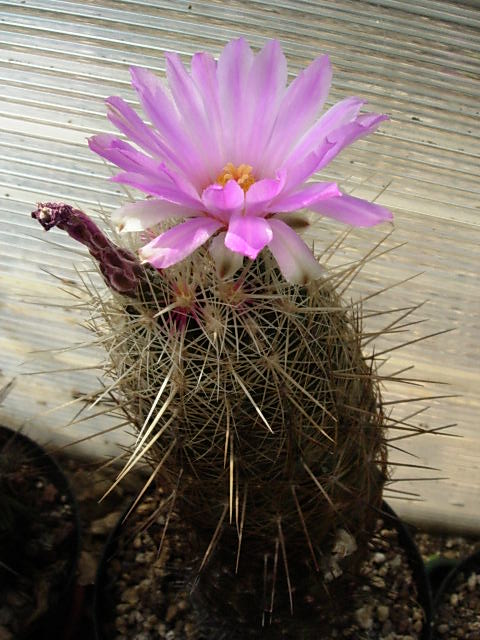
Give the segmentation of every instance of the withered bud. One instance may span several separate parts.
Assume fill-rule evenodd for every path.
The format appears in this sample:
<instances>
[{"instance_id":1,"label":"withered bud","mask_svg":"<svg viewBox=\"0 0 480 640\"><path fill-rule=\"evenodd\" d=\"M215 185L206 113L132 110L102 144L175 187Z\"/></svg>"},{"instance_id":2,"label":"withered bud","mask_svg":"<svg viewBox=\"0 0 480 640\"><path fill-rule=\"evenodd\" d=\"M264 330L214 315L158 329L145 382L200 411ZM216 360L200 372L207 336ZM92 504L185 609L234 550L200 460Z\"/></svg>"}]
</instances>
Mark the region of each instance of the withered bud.
<instances>
[{"instance_id":1,"label":"withered bud","mask_svg":"<svg viewBox=\"0 0 480 640\"><path fill-rule=\"evenodd\" d=\"M65 231L75 240L86 246L91 254L96 260L107 284L112 290L127 296L136 297L143 275L143 268L134 254L113 244L93 221L83 212L67 204L61 203L38 203L36 210L31 213L32 217L38 221L47 232L50 228L57 227Z\"/></svg>"}]
</instances>

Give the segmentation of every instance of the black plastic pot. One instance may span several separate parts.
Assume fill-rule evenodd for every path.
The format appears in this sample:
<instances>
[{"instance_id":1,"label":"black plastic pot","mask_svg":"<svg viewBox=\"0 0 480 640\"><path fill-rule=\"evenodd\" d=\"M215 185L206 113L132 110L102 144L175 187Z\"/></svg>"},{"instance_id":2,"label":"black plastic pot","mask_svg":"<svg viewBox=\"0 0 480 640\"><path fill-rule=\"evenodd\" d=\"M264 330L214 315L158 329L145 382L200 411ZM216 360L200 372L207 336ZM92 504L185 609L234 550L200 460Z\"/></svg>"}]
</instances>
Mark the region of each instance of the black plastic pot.
<instances>
[{"instance_id":1,"label":"black plastic pot","mask_svg":"<svg viewBox=\"0 0 480 640\"><path fill-rule=\"evenodd\" d=\"M432 635L433 606L430 585L420 553L408 528L399 518L388 504L383 501L380 515L388 526L395 528L398 534L398 541L405 550L417 589L419 603L425 611L425 622L422 634L419 640L431 640ZM107 541L99 566L96 579L94 599L94 627L96 640L110 640L109 636L103 632L103 619L111 614L115 606L109 594L107 573L108 563L115 557L118 547L119 534L127 515L131 510L131 505L121 517L112 531Z\"/></svg>"},{"instance_id":2,"label":"black plastic pot","mask_svg":"<svg viewBox=\"0 0 480 640\"><path fill-rule=\"evenodd\" d=\"M458 562L444 558L440 558L430 562L427 567L434 596L434 609L435 613L433 626L434 630L433 635L434 640L446 637L435 632L435 619L439 614L444 602L454 590L457 582L461 575L467 576L474 572L480 574L480 550Z\"/></svg>"},{"instance_id":3,"label":"black plastic pot","mask_svg":"<svg viewBox=\"0 0 480 640\"><path fill-rule=\"evenodd\" d=\"M426 570L430 585L435 610L437 594L442 584L451 571L457 566L458 561L454 559L439 556L429 560L426 564Z\"/></svg>"},{"instance_id":4,"label":"black plastic pot","mask_svg":"<svg viewBox=\"0 0 480 640\"><path fill-rule=\"evenodd\" d=\"M396 528L399 542L406 552L409 563L417 589L419 602L425 613L425 623L420 640L431 640L432 636L433 619L434 611L433 601L430 583L423 560L407 525L398 517L390 506L386 502L382 502L382 511L386 521Z\"/></svg>"},{"instance_id":5,"label":"black plastic pot","mask_svg":"<svg viewBox=\"0 0 480 640\"><path fill-rule=\"evenodd\" d=\"M14 640L49 640L64 638L63 629L66 624L70 609L70 601L75 581L81 540L80 523L76 498L64 473L56 461L39 445L25 435L0 425L0 450L2 451L11 446L20 447L23 456L38 470L39 474L46 478L57 489L58 493L65 497L65 502L71 506L71 515L72 531L66 537L61 546L61 551L68 559L64 569L61 581L55 588L55 597L43 614L39 617ZM59 553L59 549L52 549L53 554Z\"/></svg>"}]
</instances>

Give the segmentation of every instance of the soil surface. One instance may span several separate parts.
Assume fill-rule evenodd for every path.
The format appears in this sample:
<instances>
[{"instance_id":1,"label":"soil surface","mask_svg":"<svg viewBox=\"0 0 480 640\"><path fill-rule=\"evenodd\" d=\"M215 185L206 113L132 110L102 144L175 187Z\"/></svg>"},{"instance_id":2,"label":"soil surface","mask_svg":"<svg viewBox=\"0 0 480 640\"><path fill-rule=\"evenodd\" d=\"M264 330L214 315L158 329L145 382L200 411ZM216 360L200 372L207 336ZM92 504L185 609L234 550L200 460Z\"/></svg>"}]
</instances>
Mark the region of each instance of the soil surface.
<instances>
[{"instance_id":1,"label":"soil surface","mask_svg":"<svg viewBox=\"0 0 480 640\"><path fill-rule=\"evenodd\" d=\"M441 591L441 597L438 598L437 615L435 627L438 638L448 640L480 640L480 557L474 566L466 567L464 571L459 571L455 578L448 581L445 589Z\"/></svg>"},{"instance_id":2,"label":"soil surface","mask_svg":"<svg viewBox=\"0 0 480 640\"><path fill-rule=\"evenodd\" d=\"M188 596L183 567L192 563L185 541L186 536L179 522L172 518L160 554L157 547L165 526L165 516L156 514L158 499L154 497L145 500L138 511L125 525L120 535L118 548L108 567L105 584L109 597L100 609L113 615L104 615L104 639L109 640L204 640L258 638L274 639L298 637L314 640L333 640L340 638L347 640L360 640L374 637L379 640L401 640L420 637L424 622L422 609L418 602L418 595L404 549L399 544L396 530L380 519L358 582L347 581L342 590L342 603L347 597L352 605L346 608L342 606L336 612L331 601L326 612L324 597L310 603L305 612L292 620L289 615L282 619L274 609L272 622L267 621L260 635L261 615L249 634L246 630L224 629L212 620L203 620L201 610L195 611ZM149 530L139 531L139 524L151 519Z\"/></svg>"},{"instance_id":3,"label":"soil surface","mask_svg":"<svg viewBox=\"0 0 480 640\"><path fill-rule=\"evenodd\" d=\"M99 500L111 486L115 473L111 467L98 468L63 456L61 462L68 473L79 502L83 528L83 549L81 553L75 605L70 616L70 622L60 640L82 640L93 638L92 615L93 585L95 581L97 567L107 538L120 517L139 489L139 481L129 476L118 485L99 503ZM152 637L170 640L188 640L194 632L194 624L188 616L184 596L178 591L175 602L165 605L165 619L161 621L154 620L151 612L137 615L133 601L143 597L142 593L148 585L132 571L126 571L121 579L126 585L120 585L124 592L124 600L118 603L117 616L118 631L117 640L148 640ZM388 635L389 622L392 612L387 604L368 597L363 604L359 602L355 608L356 624L359 629L363 623L367 628L357 634L342 637L359 639L363 636L369 638L369 627L378 628L382 618L385 631L384 638L390 640L416 640L415 627L419 628L419 617L414 608L407 617L408 629L395 635ZM417 531L415 537L421 554L425 562L439 556L459 560L480 547L480 538L470 538ZM156 553L146 532L132 542L135 555L145 553L137 546L146 544L147 556L142 564L150 566L149 553ZM139 618L142 628L132 633L128 616L132 619ZM462 637L461 630L458 639L478 640L480 636L468 636L470 629L466 628ZM453 640L453 636L446 633L443 638ZM174 539L169 548L174 550L176 544ZM385 550L377 549L374 553L382 554ZM385 558L387 566L393 559ZM182 636L174 631L183 629ZM153 629L158 635L151 636ZM394 569L398 560L393 560ZM391 575L386 580L390 585Z\"/></svg>"}]
</instances>

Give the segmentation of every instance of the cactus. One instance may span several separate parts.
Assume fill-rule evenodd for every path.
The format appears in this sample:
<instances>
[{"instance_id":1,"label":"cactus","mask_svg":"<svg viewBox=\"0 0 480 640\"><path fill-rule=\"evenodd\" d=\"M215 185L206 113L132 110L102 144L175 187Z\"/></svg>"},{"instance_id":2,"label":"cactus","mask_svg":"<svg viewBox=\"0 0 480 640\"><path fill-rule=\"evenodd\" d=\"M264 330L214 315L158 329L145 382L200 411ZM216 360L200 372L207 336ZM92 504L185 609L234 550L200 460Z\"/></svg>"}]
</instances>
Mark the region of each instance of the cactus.
<instances>
[{"instance_id":1,"label":"cactus","mask_svg":"<svg viewBox=\"0 0 480 640\"><path fill-rule=\"evenodd\" d=\"M331 274L303 286L286 283L266 250L235 277L223 278L217 274L210 254L202 248L186 260L161 272L136 263L136 294L119 295L107 277L106 281L115 293L108 301L92 298L92 325L110 355L106 373L117 382L116 393L139 435L125 472L143 458L151 461L154 477L192 531L193 575L201 574L195 597L210 611L210 624L228 610L230 620L255 634L264 611L308 611L313 592L318 593L343 571L351 576L362 561L380 504L386 473L385 423L374 361L361 354L362 330L354 308L345 304L336 290L345 273ZM348 557L337 563L336 549L347 537ZM61 207L77 219L80 212ZM38 212L47 210L44 204L33 215L41 222ZM100 263L101 273L108 273L108 268Z\"/></svg>"},{"instance_id":2,"label":"cactus","mask_svg":"<svg viewBox=\"0 0 480 640\"><path fill-rule=\"evenodd\" d=\"M316 120L328 93L331 71L327 55L317 59L286 89L286 62L278 42L270 41L255 57L243 38L227 44L217 64L209 54L195 54L189 74L176 54L166 54L172 101L156 77L144 69L132 68L132 83L154 128L147 126L124 100L108 97L109 120L138 147L107 133L89 139L91 149L123 170L112 179L145 192L148 198L124 205L112 217L121 232L145 231L151 242L138 248L143 264L128 250L114 245L83 213L66 205L42 204L32 215L47 229L57 225L88 247L113 295L108 299L91 291L92 326L110 356L105 373L113 379L119 403L137 431L137 439L118 481L142 459L153 464L149 483L158 482L165 494L164 507L170 513L173 507L189 532L191 579L197 576L192 598L206 613L206 630L216 628L228 638L258 637L259 624L270 618L274 637L291 636L302 619L303 637L316 637L306 620L329 607L327 595L343 588L339 575L355 575L367 550L387 477L385 419L374 359L363 356L361 318L356 307L345 302L339 292L349 274L325 271L295 230L295 210L305 208L356 226L370 226L393 218L386 208L342 193L335 183L305 182L353 141L375 130L387 116L373 113L359 114L364 101L348 97ZM168 225L173 218L184 218L178 225Z\"/></svg>"}]
</instances>

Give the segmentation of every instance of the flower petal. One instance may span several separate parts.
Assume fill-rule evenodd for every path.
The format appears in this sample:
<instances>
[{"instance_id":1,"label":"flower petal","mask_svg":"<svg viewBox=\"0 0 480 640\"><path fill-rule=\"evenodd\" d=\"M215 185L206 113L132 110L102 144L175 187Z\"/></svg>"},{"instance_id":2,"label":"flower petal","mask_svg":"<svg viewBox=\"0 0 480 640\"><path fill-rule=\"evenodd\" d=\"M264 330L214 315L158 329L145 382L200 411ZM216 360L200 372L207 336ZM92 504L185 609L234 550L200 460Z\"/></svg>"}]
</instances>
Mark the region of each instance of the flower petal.
<instances>
[{"instance_id":1,"label":"flower petal","mask_svg":"<svg viewBox=\"0 0 480 640\"><path fill-rule=\"evenodd\" d=\"M161 164L158 159L155 160L139 151L129 144L110 134L100 134L92 136L88 140L89 148L94 152L125 170L134 172L145 171L145 172L155 174Z\"/></svg>"},{"instance_id":2,"label":"flower petal","mask_svg":"<svg viewBox=\"0 0 480 640\"><path fill-rule=\"evenodd\" d=\"M245 195L243 190L235 180L230 180L223 186L215 183L206 188L202 195L202 201L207 211L224 222L227 223L233 215L239 213L243 210L245 201Z\"/></svg>"},{"instance_id":3,"label":"flower petal","mask_svg":"<svg viewBox=\"0 0 480 640\"><path fill-rule=\"evenodd\" d=\"M290 149L315 121L328 95L332 74L332 70L328 56L322 56L311 63L290 85L281 103L278 115L270 142L265 153L268 158L271 171L281 166L283 160Z\"/></svg>"},{"instance_id":4,"label":"flower petal","mask_svg":"<svg viewBox=\"0 0 480 640\"><path fill-rule=\"evenodd\" d=\"M144 260L148 262L157 269L166 268L182 260L189 255L208 240L215 232L221 228L221 223L212 219L203 217L189 219L189 220L170 229L162 234L140 249L140 257Z\"/></svg>"},{"instance_id":5,"label":"flower petal","mask_svg":"<svg viewBox=\"0 0 480 640\"><path fill-rule=\"evenodd\" d=\"M287 63L279 42L275 40L267 41L263 48L255 57L249 74L247 91L249 110L244 140L245 146L241 151L245 162L254 166L261 166L261 159L265 148L270 138L276 119L280 103L285 93L287 78Z\"/></svg>"},{"instance_id":6,"label":"flower petal","mask_svg":"<svg viewBox=\"0 0 480 640\"><path fill-rule=\"evenodd\" d=\"M149 152L162 158L167 156L171 153L160 139L157 133L147 126L137 114L125 101L118 97L112 96L105 101L107 106L107 116L111 123L135 143Z\"/></svg>"},{"instance_id":7,"label":"flower petal","mask_svg":"<svg viewBox=\"0 0 480 640\"><path fill-rule=\"evenodd\" d=\"M126 204L113 212L111 218L118 228L120 232L138 232L147 229L164 220L176 217L190 217L197 216L198 212L170 202L156 198L152 198Z\"/></svg>"},{"instance_id":8,"label":"flower petal","mask_svg":"<svg viewBox=\"0 0 480 640\"><path fill-rule=\"evenodd\" d=\"M289 193L301 186L314 173L315 173L325 154L333 147L335 143L331 143L326 140L316 150L310 153L296 164L288 165L287 174L284 192Z\"/></svg>"},{"instance_id":9,"label":"flower petal","mask_svg":"<svg viewBox=\"0 0 480 640\"><path fill-rule=\"evenodd\" d=\"M231 278L243 265L243 255L232 251L225 246L225 241L226 233L222 232L215 236L210 243L209 250L214 260L217 274L221 278Z\"/></svg>"},{"instance_id":10,"label":"flower petal","mask_svg":"<svg viewBox=\"0 0 480 640\"><path fill-rule=\"evenodd\" d=\"M260 251L272 240L272 231L269 222L263 218L252 216L235 215L230 221L225 240L225 246L233 251L237 252L250 258L255 259Z\"/></svg>"},{"instance_id":11,"label":"flower petal","mask_svg":"<svg viewBox=\"0 0 480 640\"><path fill-rule=\"evenodd\" d=\"M189 133L190 138L194 139L201 150L206 164L212 170L211 179L213 180L222 161L219 150L212 142L215 142L210 132L211 126L205 115L202 98L195 83L186 70L178 54L172 53L166 53L167 79L178 110L182 117L183 126Z\"/></svg>"},{"instance_id":12,"label":"flower petal","mask_svg":"<svg viewBox=\"0 0 480 640\"><path fill-rule=\"evenodd\" d=\"M111 181L129 185L146 193L171 202L180 205L199 210L203 207L199 198L194 198L189 194L184 191L169 177L164 169L158 171L157 175L153 176L149 174L133 172L126 172L120 173L110 179Z\"/></svg>"},{"instance_id":13,"label":"flower petal","mask_svg":"<svg viewBox=\"0 0 480 640\"><path fill-rule=\"evenodd\" d=\"M359 138L373 132L383 120L388 119L388 115L372 113L368 113L357 116L351 121L335 127L341 119L342 109L334 112L336 105L324 116L330 116L325 127L320 126L323 118L319 122L312 130L316 130L314 134L308 133L304 140L283 165L290 174L291 170L298 173L297 165L308 166L311 173L302 172L305 179L328 164L347 146L351 144ZM343 110L343 116L347 118L347 113L352 113L359 108L360 101L357 100L356 107L352 101L349 109ZM316 147L313 152L309 150L315 142ZM314 158L318 160L315 164Z\"/></svg>"},{"instance_id":14,"label":"flower petal","mask_svg":"<svg viewBox=\"0 0 480 640\"><path fill-rule=\"evenodd\" d=\"M339 197L335 197L310 205L311 210L340 221L344 223L358 227L368 227L393 219L393 214L386 208L380 205L358 198L344 194Z\"/></svg>"},{"instance_id":15,"label":"flower petal","mask_svg":"<svg viewBox=\"0 0 480 640\"><path fill-rule=\"evenodd\" d=\"M332 106L310 129L294 148L282 166L286 167L288 170L303 160L307 155L316 150L333 130L337 129L353 121L358 115L362 106L367 102L357 97L352 97L343 100Z\"/></svg>"},{"instance_id":16,"label":"flower petal","mask_svg":"<svg viewBox=\"0 0 480 640\"><path fill-rule=\"evenodd\" d=\"M209 182L209 175L201 156L182 126L177 112L171 100L166 93L159 78L146 69L135 67L130 68L133 85L140 99L143 109L158 131L161 137L171 149L174 149L177 157L188 158L188 163L183 164L185 172L197 186Z\"/></svg>"},{"instance_id":17,"label":"flower petal","mask_svg":"<svg viewBox=\"0 0 480 640\"><path fill-rule=\"evenodd\" d=\"M289 212L308 207L317 202L337 196L342 195L335 183L314 183L306 186L302 189L289 195L281 196L271 203L269 210L277 212Z\"/></svg>"},{"instance_id":18,"label":"flower petal","mask_svg":"<svg viewBox=\"0 0 480 640\"><path fill-rule=\"evenodd\" d=\"M282 221L271 217L269 221L273 233L273 237L268 246L274 256L283 275L289 282L296 284L306 284L308 281L318 279L325 271L316 259L312 252L299 236L286 224Z\"/></svg>"},{"instance_id":19,"label":"flower petal","mask_svg":"<svg viewBox=\"0 0 480 640\"><path fill-rule=\"evenodd\" d=\"M191 71L192 77L196 84L198 91L202 98L206 119L209 124L212 140L220 156L225 160L225 155L223 151L223 134L221 117L217 71L217 64L214 58L209 54L202 52L194 54L191 64ZM223 166L224 162L219 165Z\"/></svg>"},{"instance_id":20,"label":"flower petal","mask_svg":"<svg viewBox=\"0 0 480 640\"><path fill-rule=\"evenodd\" d=\"M227 160L236 166L246 161L241 156L241 152L245 147L245 130L243 126L247 118L249 103L249 98L246 90L250 71L253 61L253 52L244 38L239 38L228 43L224 48L218 60L217 72L221 113L223 130L228 134L224 136L224 150Z\"/></svg>"},{"instance_id":21,"label":"flower petal","mask_svg":"<svg viewBox=\"0 0 480 640\"><path fill-rule=\"evenodd\" d=\"M264 179L253 183L246 193L245 198L245 212L247 216L251 216L266 215L268 210L268 206L282 191L284 187L286 175L286 171L280 171L275 179Z\"/></svg>"},{"instance_id":22,"label":"flower petal","mask_svg":"<svg viewBox=\"0 0 480 640\"><path fill-rule=\"evenodd\" d=\"M209 121L220 121L221 115L220 110L219 93L217 73L217 63L213 56L205 52L198 52L193 55L191 63L191 71L192 77L202 98L205 110Z\"/></svg>"},{"instance_id":23,"label":"flower petal","mask_svg":"<svg viewBox=\"0 0 480 640\"><path fill-rule=\"evenodd\" d=\"M331 132L327 137L328 142L335 144L325 152L316 170L320 170L333 160L345 147L351 144L358 139L373 132L379 125L383 121L389 118L384 114L367 113L360 116L353 122Z\"/></svg>"}]
</instances>

